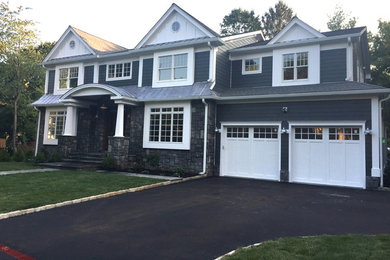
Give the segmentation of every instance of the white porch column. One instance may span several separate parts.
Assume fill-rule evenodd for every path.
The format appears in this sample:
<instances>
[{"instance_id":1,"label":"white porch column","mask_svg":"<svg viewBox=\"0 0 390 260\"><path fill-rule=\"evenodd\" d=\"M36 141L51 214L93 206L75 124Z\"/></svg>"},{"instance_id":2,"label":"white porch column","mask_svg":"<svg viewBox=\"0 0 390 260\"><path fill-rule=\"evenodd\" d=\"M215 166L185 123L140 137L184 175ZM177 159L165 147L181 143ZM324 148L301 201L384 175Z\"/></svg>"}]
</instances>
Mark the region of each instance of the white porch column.
<instances>
[{"instance_id":1,"label":"white porch column","mask_svg":"<svg viewBox=\"0 0 390 260\"><path fill-rule=\"evenodd\" d=\"M115 133L115 137L124 137L124 104L118 104L117 113L116 124Z\"/></svg>"},{"instance_id":2,"label":"white porch column","mask_svg":"<svg viewBox=\"0 0 390 260\"><path fill-rule=\"evenodd\" d=\"M380 177L381 167L379 159L380 157L380 148L381 142L380 137L379 120L381 120L381 118L379 114L379 105L378 98L372 98L371 101L371 112L372 136L371 134L372 142L372 163L371 176L374 177Z\"/></svg>"},{"instance_id":3,"label":"white porch column","mask_svg":"<svg viewBox=\"0 0 390 260\"><path fill-rule=\"evenodd\" d=\"M77 132L77 107L69 106L67 106L67 113L66 117L64 133L63 135L66 136L76 136Z\"/></svg>"}]
</instances>

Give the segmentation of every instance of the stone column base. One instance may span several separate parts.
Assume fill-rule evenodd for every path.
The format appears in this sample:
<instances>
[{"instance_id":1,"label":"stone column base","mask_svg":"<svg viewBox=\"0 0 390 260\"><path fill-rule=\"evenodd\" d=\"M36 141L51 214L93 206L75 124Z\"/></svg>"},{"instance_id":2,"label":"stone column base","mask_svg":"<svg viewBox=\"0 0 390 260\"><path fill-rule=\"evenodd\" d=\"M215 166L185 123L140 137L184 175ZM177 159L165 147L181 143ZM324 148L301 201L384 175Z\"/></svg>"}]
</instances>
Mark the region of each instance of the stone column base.
<instances>
[{"instance_id":1,"label":"stone column base","mask_svg":"<svg viewBox=\"0 0 390 260\"><path fill-rule=\"evenodd\" d=\"M128 137L108 137L108 146L107 155L113 157L115 160L116 167L119 169L125 169L129 167L129 159L128 161L129 154L129 150L130 138Z\"/></svg>"},{"instance_id":2,"label":"stone column base","mask_svg":"<svg viewBox=\"0 0 390 260\"><path fill-rule=\"evenodd\" d=\"M62 156L62 157L66 158L70 155L69 154L77 151L77 137L75 136L59 136L58 139L58 148Z\"/></svg>"}]
</instances>

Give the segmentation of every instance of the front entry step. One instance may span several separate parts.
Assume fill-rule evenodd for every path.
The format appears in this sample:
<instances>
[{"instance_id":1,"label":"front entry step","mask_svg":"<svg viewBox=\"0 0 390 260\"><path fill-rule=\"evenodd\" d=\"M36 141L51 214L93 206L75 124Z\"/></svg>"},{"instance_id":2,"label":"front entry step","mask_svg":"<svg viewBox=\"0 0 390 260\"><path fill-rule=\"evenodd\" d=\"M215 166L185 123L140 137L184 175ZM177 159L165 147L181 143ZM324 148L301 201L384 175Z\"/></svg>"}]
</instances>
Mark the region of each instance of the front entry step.
<instances>
[{"instance_id":1,"label":"front entry step","mask_svg":"<svg viewBox=\"0 0 390 260\"><path fill-rule=\"evenodd\" d=\"M46 167L62 169L73 170L96 170L100 168L102 162L105 157L105 153L73 153L68 156L68 158L64 158L61 162L51 162L39 164Z\"/></svg>"}]
</instances>

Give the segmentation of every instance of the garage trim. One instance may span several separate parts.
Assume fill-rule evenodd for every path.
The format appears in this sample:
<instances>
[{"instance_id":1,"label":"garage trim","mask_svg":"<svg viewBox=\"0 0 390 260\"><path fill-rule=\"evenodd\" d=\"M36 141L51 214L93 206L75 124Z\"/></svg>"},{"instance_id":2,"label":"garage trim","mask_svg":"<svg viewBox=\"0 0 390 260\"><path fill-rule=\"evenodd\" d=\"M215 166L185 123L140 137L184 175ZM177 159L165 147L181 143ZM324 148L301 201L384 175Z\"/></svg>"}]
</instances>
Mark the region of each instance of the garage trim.
<instances>
[{"instance_id":1,"label":"garage trim","mask_svg":"<svg viewBox=\"0 0 390 260\"><path fill-rule=\"evenodd\" d=\"M338 126L342 127L343 126L351 126L361 127L362 130L361 135L365 136L364 131L366 129L365 125L365 121L312 121L308 122L302 121L293 121L289 122L289 163L288 161L289 169L289 182L292 182L292 175L291 171L292 167L292 145L293 139L292 130L294 127L305 126L312 126L325 127ZM365 167L366 163L366 156L363 156L363 171L366 177L366 171ZM366 152L365 141L362 141L362 144L364 153ZM363 189L366 189L366 183L364 180L363 185ZM317 185L315 184L309 183L312 185ZM317 184L320 185L322 184ZM326 185L328 184L323 184Z\"/></svg>"},{"instance_id":2,"label":"garage trim","mask_svg":"<svg viewBox=\"0 0 390 260\"><path fill-rule=\"evenodd\" d=\"M220 176L225 176L221 174L223 173L225 168L224 165L224 161L225 159L223 155L223 146L224 142L223 141L224 137L226 134L226 128L230 126L240 126L246 127L267 126L277 126L278 128L278 138L279 142L278 147L279 147L278 160L279 173L280 173L281 167L281 131L282 123L279 121L264 121L260 122L256 121L257 122L239 121L223 121L225 122L221 122L220 149ZM280 174L278 180L279 182L280 180ZM246 178L244 177L238 177L241 178Z\"/></svg>"}]
</instances>

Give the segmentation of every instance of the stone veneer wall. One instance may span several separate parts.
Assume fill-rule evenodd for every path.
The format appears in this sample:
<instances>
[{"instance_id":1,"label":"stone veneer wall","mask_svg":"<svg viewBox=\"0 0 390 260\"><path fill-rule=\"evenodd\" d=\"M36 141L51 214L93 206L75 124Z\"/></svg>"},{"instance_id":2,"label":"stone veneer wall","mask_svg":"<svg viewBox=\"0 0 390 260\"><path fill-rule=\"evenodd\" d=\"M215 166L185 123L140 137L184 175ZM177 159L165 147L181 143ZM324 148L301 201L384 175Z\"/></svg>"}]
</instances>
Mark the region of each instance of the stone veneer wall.
<instances>
[{"instance_id":1,"label":"stone veneer wall","mask_svg":"<svg viewBox=\"0 0 390 260\"><path fill-rule=\"evenodd\" d=\"M145 162L148 155L151 154L158 154L160 158L160 168L168 170L173 170L176 168L181 168L191 172L198 173L202 171L203 167L204 117L205 108L203 103L199 100L191 101L191 143L190 150L149 149L143 149L143 134L144 112L144 105L140 106L132 107L126 117L126 122L131 122L126 125L125 134L130 139L129 150L129 155L135 155L135 162ZM215 116L215 103L208 101L209 105L208 128L208 142L207 165L207 170L208 174L213 174L214 165Z\"/></svg>"}]
</instances>

